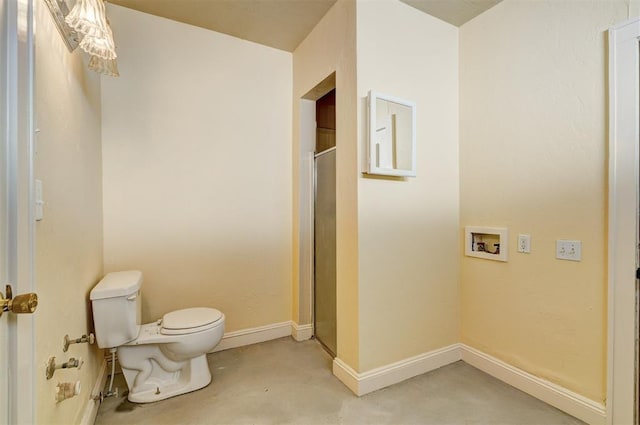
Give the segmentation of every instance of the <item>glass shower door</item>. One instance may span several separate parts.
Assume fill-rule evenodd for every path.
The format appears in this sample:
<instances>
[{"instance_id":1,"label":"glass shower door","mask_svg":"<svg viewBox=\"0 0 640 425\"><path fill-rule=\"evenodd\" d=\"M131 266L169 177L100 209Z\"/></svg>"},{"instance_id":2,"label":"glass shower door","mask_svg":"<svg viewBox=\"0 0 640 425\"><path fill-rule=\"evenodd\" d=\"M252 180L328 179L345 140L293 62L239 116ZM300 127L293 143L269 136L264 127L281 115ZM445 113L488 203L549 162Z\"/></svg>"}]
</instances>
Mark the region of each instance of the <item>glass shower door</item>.
<instances>
[{"instance_id":1,"label":"glass shower door","mask_svg":"<svg viewBox=\"0 0 640 425\"><path fill-rule=\"evenodd\" d=\"M336 184L336 155L335 146L316 155L315 164L315 217L314 224L315 257L314 314L315 337L335 358L337 351L336 322L336 198L335 194Z\"/></svg>"}]
</instances>

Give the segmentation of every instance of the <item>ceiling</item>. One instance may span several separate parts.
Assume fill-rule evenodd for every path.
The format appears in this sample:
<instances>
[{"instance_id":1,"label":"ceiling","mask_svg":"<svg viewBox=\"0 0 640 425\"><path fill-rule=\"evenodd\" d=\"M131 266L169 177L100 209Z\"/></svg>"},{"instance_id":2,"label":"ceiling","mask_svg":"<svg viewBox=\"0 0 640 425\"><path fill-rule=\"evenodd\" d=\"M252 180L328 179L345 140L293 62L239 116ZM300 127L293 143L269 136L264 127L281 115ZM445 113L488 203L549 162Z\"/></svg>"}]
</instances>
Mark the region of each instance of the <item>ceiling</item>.
<instances>
[{"instance_id":1,"label":"ceiling","mask_svg":"<svg viewBox=\"0 0 640 425\"><path fill-rule=\"evenodd\" d=\"M499 3L501 0L400 0L403 2L438 18L456 26L460 26Z\"/></svg>"},{"instance_id":2,"label":"ceiling","mask_svg":"<svg viewBox=\"0 0 640 425\"><path fill-rule=\"evenodd\" d=\"M291 52L300 44L337 0L109 0L112 3L147 13L234 36L243 39ZM454 25L459 26L500 2L502 0L400 0L407 4Z\"/></svg>"}]
</instances>

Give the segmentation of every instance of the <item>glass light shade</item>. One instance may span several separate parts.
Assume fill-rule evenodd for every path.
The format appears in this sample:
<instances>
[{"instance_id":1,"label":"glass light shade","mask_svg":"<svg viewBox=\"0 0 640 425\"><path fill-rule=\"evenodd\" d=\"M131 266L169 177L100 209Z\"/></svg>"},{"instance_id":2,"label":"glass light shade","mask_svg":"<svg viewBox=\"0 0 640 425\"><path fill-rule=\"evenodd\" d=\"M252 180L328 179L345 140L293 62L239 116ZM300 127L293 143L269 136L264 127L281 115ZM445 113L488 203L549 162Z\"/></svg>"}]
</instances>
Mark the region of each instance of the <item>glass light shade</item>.
<instances>
[{"instance_id":1,"label":"glass light shade","mask_svg":"<svg viewBox=\"0 0 640 425\"><path fill-rule=\"evenodd\" d=\"M112 33L109 27L107 27L106 32L102 34L98 34L98 32L93 30L86 34L80 43L80 47L86 52L93 56L97 56L103 59L110 60L115 59L117 56L113 39Z\"/></svg>"},{"instance_id":2,"label":"glass light shade","mask_svg":"<svg viewBox=\"0 0 640 425\"><path fill-rule=\"evenodd\" d=\"M111 30L106 19L106 12L103 0L78 0L76 4L69 14L65 19L68 25L84 37L80 44L80 46L83 50L91 55L110 60L116 58L115 46Z\"/></svg>"},{"instance_id":3,"label":"glass light shade","mask_svg":"<svg viewBox=\"0 0 640 425\"><path fill-rule=\"evenodd\" d=\"M100 14L103 9L100 4L103 0L78 0L65 19L66 23L77 32L84 35L88 33L93 28L100 30L104 28Z\"/></svg>"},{"instance_id":4,"label":"glass light shade","mask_svg":"<svg viewBox=\"0 0 640 425\"><path fill-rule=\"evenodd\" d=\"M117 63L116 59L103 59L99 57L95 56L91 56L88 66L93 71L103 74L107 76L115 77L119 77L119 72L117 67Z\"/></svg>"}]
</instances>

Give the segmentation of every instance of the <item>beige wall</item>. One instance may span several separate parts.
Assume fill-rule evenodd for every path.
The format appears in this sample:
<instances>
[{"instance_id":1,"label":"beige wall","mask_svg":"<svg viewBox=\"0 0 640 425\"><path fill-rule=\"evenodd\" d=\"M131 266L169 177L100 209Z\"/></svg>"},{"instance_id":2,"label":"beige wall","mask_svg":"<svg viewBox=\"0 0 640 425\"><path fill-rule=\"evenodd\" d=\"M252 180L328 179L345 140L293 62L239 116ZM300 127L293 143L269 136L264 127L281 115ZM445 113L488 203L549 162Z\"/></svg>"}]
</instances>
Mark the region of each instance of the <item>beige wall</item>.
<instances>
[{"instance_id":1,"label":"beige wall","mask_svg":"<svg viewBox=\"0 0 640 425\"><path fill-rule=\"evenodd\" d=\"M610 25L628 18L628 1L529 1L506 0L460 29L460 123L461 225L496 225L510 228L509 263L463 257L461 272L462 341L513 365L598 401L605 399L606 369L606 172L607 150L606 125L606 84L607 74L606 31ZM555 260L555 239L579 239L582 243L582 262ZM531 234L531 254L518 254L515 249L518 233Z\"/></svg>"},{"instance_id":2,"label":"beige wall","mask_svg":"<svg viewBox=\"0 0 640 425\"><path fill-rule=\"evenodd\" d=\"M294 278L293 295L293 318L297 321L299 316L298 291L298 271L299 265L298 250L300 226L298 218L299 214L300 148L300 99L318 84L334 72L336 73L336 175L337 179L336 196L337 282L337 356L354 368L358 368L358 313L357 210L357 192L358 164L356 138L356 46L355 23L356 3L352 0L339 0L293 53L293 165L293 214L294 260L292 272Z\"/></svg>"},{"instance_id":3,"label":"beige wall","mask_svg":"<svg viewBox=\"0 0 640 425\"><path fill-rule=\"evenodd\" d=\"M336 71L337 115L337 237L338 357L357 371L364 371L458 342L458 155L457 138L458 78L457 29L396 1L339 1L294 53L294 182L299 182L299 99L332 72ZM415 101L418 105L418 178L403 180L364 178L366 124L365 101L369 88ZM298 315L297 287L294 283L294 318ZM298 216L297 186L294 190L294 217ZM299 222L294 224L294 244L298 244ZM294 263L294 276L297 276L298 257Z\"/></svg>"},{"instance_id":4,"label":"beige wall","mask_svg":"<svg viewBox=\"0 0 640 425\"><path fill-rule=\"evenodd\" d=\"M358 181L360 371L366 371L458 342L458 281L459 259L458 236L459 187L458 154L458 29L398 1L358 1L357 18L358 121L359 172L365 171L367 130L366 99L369 89L416 102L417 116L417 177L404 179L360 177Z\"/></svg>"},{"instance_id":5,"label":"beige wall","mask_svg":"<svg viewBox=\"0 0 640 425\"><path fill-rule=\"evenodd\" d=\"M291 320L291 108L292 54L221 34L110 5L109 14L118 47L121 78L102 80L105 272L138 268L144 273L143 296L143 320L151 321L172 310L196 306L213 306L226 313L226 332Z\"/></svg>"},{"instance_id":6,"label":"beige wall","mask_svg":"<svg viewBox=\"0 0 640 425\"><path fill-rule=\"evenodd\" d=\"M507 0L458 29L399 2L339 0L293 54L111 5L108 12L119 47L121 78L102 81L102 112L98 76L87 71L80 55L67 53L44 7L38 7L37 82L38 151L35 176L44 181L45 220L37 224L37 288L41 301L36 318L38 376L43 376L47 357L82 356L87 363L81 371L62 371L52 381L38 381L38 422L76 423L95 380L101 355L94 347L75 345L65 356L61 351L63 335L79 336L91 328L86 295L104 272L136 268L145 272L143 318L149 322L170 310L198 305L216 306L227 315L227 332L299 318L299 150L300 98L331 73L336 72L337 103L338 357L361 372L461 341L507 362L598 401L604 399L606 364L606 227L606 71L605 29L637 11L637 2L611 1L564 2ZM366 95L371 89L417 102L417 177L403 180L365 177ZM463 257L461 228L465 225L509 226L512 250L508 264ZM583 240L583 261L578 263L554 260L555 240L561 238ZM84 395L57 405L52 401L57 380L82 380ZM532 235L532 254L514 252L518 232ZM104 205L104 258L102 250L102 201Z\"/></svg>"},{"instance_id":7,"label":"beige wall","mask_svg":"<svg viewBox=\"0 0 640 425\"><path fill-rule=\"evenodd\" d=\"M79 344L71 346L67 353L62 353L64 334L77 338L93 329L89 304L89 291L102 276L103 268L102 227L100 77L87 69L82 55L78 52L70 54L63 43L43 2L34 2L36 9L36 58L35 103L37 135L35 165L35 177L43 181L44 199L44 219L36 224L36 290L39 296L39 305L35 315L36 333L36 424L70 424L79 422L94 386L103 354L95 345ZM85 363L82 369L58 370L52 380L45 380L45 365L49 356L55 356L58 364L72 357L81 357ZM81 381L82 390L81 395L58 404L54 401L56 384L65 381L74 382Z\"/></svg>"}]
</instances>

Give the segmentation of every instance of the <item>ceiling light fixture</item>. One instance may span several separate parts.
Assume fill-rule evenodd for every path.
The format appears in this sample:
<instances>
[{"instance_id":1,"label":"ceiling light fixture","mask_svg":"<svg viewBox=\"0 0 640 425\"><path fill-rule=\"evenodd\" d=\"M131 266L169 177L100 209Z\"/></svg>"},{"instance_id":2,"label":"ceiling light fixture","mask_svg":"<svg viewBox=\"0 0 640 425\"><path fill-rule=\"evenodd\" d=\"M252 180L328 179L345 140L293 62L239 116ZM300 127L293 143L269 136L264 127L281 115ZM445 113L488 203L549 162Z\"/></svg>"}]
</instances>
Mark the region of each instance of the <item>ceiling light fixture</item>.
<instances>
[{"instance_id":1,"label":"ceiling light fixture","mask_svg":"<svg viewBox=\"0 0 640 425\"><path fill-rule=\"evenodd\" d=\"M91 56L88 66L90 70L103 74L107 76L115 77L119 77L119 72L117 67L117 63L116 59L103 59L99 57L95 56Z\"/></svg>"},{"instance_id":2,"label":"ceiling light fixture","mask_svg":"<svg viewBox=\"0 0 640 425\"><path fill-rule=\"evenodd\" d=\"M105 6L103 0L78 0L70 13L66 16L65 21L70 27L83 37L79 44L81 48L91 56L89 63L89 68L97 72L110 76L119 76L116 61L117 55L115 49L115 45L112 32L107 20Z\"/></svg>"}]
</instances>

